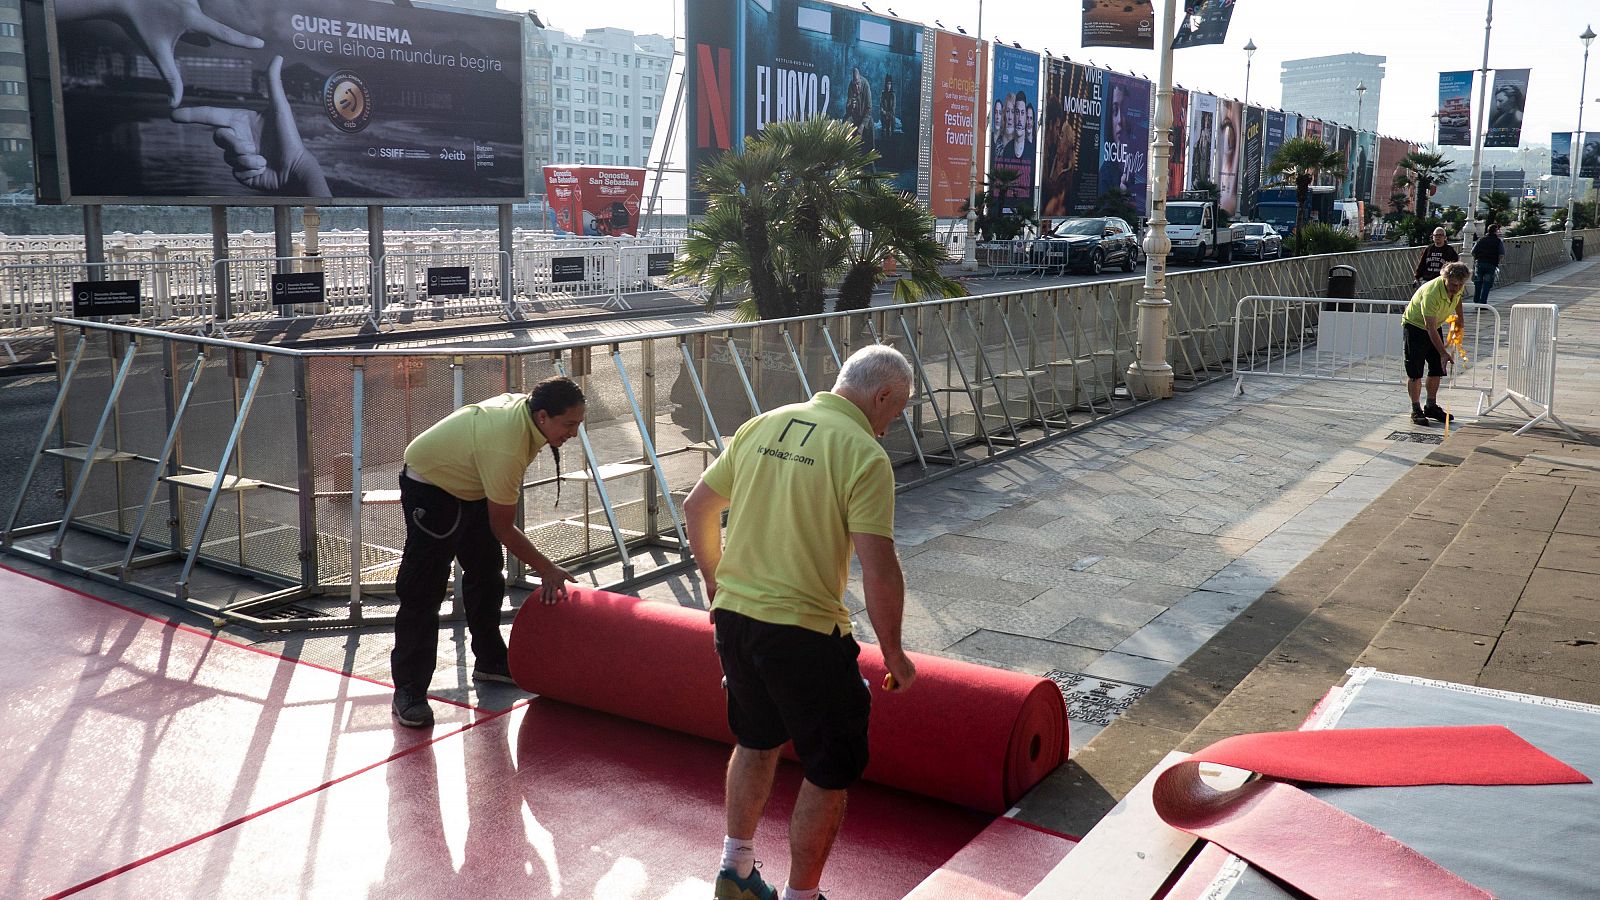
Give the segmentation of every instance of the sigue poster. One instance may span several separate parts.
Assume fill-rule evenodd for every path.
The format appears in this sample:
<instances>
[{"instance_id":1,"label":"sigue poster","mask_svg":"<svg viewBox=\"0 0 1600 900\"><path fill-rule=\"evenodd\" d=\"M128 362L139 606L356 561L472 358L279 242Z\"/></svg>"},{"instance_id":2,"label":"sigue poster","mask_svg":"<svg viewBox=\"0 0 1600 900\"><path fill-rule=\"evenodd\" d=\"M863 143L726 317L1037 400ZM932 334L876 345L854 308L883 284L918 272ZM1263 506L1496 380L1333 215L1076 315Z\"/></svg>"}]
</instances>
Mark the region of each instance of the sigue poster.
<instances>
[{"instance_id":1,"label":"sigue poster","mask_svg":"<svg viewBox=\"0 0 1600 900\"><path fill-rule=\"evenodd\" d=\"M59 2L53 5L57 48L50 54L60 92L59 133L64 139L63 198L70 201L263 204L405 202L519 202L525 199L522 115L522 35L518 17L349 0L245 0L205 5L175 18L164 0L126 0L116 5Z\"/></svg>"},{"instance_id":2,"label":"sigue poster","mask_svg":"<svg viewBox=\"0 0 1600 900\"><path fill-rule=\"evenodd\" d=\"M1107 71L1103 91L1107 105L1102 125L1099 179L1099 189L1102 196L1114 190L1126 192L1140 215L1145 214L1147 207L1150 89L1148 81Z\"/></svg>"}]
</instances>

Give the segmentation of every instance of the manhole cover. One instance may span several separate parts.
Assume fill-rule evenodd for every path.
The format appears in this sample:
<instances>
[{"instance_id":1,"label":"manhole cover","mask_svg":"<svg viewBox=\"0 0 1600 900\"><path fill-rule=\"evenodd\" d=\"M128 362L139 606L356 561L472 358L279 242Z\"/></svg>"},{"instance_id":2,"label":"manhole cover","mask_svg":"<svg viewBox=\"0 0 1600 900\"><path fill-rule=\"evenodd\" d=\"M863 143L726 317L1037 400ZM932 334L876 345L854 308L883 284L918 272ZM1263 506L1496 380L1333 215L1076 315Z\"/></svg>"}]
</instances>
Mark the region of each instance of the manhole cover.
<instances>
[{"instance_id":1,"label":"manhole cover","mask_svg":"<svg viewBox=\"0 0 1600 900\"><path fill-rule=\"evenodd\" d=\"M1442 435L1424 433L1396 431L1387 436L1387 440L1401 442L1410 442L1424 444L1442 444L1444 439Z\"/></svg>"},{"instance_id":2,"label":"manhole cover","mask_svg":"<svg viewBox=\"0 0 1600 900\"><path fill-rule=\"evenodd\" d=\"M1105 726L1150 691L1148 687L1116 680L1057 670L1053 670L1044 675L1055 683L1062 692L1070 719L1087 724Z\"/></svg>"}]
</instances>

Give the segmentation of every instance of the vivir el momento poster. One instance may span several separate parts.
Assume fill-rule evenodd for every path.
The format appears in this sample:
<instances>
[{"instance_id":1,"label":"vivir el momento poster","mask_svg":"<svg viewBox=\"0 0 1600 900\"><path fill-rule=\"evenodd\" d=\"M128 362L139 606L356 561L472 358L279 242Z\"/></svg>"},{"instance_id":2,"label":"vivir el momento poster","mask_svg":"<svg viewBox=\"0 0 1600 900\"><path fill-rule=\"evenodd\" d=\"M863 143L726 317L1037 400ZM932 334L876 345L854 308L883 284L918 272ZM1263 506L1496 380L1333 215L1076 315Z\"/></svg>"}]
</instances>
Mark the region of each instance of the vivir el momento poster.
<instances>
[{"instance_id":1,"label":"vivir el momento poster","mask_svg":"<svg viewBox=\"0 0 1600 900\"><path fill-rule=\"evenodd\" d=\"M496 202L525 200L522 113L522 26L518 16L355 0L237 0L202 4L169 0L58 0L53 4L51 64L59 101L55 110L64 183L43 188L68 202L236 203L241 205Z\"/></svg>"},{"instance_id":2,"label":"vivir el momento poster","mask_svg":"<svg viewBox=\"0 0 1600 900\"><path fill-rule=\"evenodd\" d=\"M1049 218L1068 216L1092 210L1098 201L1098 168L1102 112L1103 72L1057 58L1049 62L1045 103L1047 107L1044 144L1044 166L1042 182L1042 215Z\"/></svg>"}]
</instances>

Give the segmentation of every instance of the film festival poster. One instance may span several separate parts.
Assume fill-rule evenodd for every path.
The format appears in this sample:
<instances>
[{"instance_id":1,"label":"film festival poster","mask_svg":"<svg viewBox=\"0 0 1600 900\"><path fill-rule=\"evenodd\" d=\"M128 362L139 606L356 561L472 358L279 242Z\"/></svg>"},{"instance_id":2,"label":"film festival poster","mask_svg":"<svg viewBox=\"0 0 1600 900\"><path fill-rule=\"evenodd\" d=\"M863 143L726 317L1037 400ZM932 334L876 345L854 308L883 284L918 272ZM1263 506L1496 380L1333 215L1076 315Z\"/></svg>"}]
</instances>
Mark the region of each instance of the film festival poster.
<instances>
[{"instance_id":1,"label":"film festival poster","mask_svg":"<svg viewBox=\"0 0 1600 900\"><path fill-rule=\"evenodd\" d=\"M1396 183L1403 173L1399 165L1410 151L1410 146L1405 142L1397 138L1383 137L1380 142L1379 170L1381 181L1375 187L1375 192L1381 194L1380 198L1383 202L1385 209L1393 210L1393 202L1396 195L1406 197L1407 191Z\"/></svg>"},{"instance_id":2,"label":"film festival poster","mask_svg":"<svg viewBox=\"0 0 1600 900\"><path fill-rule=\"evenodd\" d=\"M1106 47L1150 50L1154 48L1154 18L1151 0L1084 0L1081 42L1082 47Z\"/></svg>"},{"instance_id":3,"label":"film festival poster","mask_svg":"<svg viewBox=\"0 0 1600 900\"><path fill-rule=\"evenodd\" d=\"M1189 115L1189 92L1181 88L1174 88L1171 94L1171 116L1170 139L1172 146L1169 165L1168 197L1172 198L1178 196L1184 189L1186 174L1186 155Z\"/></svg>"},{"instance_id":4,"label":"film festival poster","mask_svg":"<svg viewBox=\"0 0 1600 900\"><path fill-rule=\"evenodd\" d=\"M1493 90L1488 101L1488 119L1484 143L1484 147L1516 147L1520 144L1522 123L1528 87L1530 70L1526 69L1496 70Z\"/></svg>"},{"instance_id":5,"label":"film festival poster","mask_svg":"<svg viewBox=\"0 0 1600 900\"><path fill-rule=\"evenodd\" d=\"M1302 136L1303 121L1302 117L1297 114L1291 113L1284 113L1284 119L1283 140L1286 142L1290 140L1298 138Z\"/></svg>"},{"instance_id":6,"label":"film festival poster","mask_svg":"<svg viewBox=\"0 0 1600 900\"><path fill-rule=\"evenodd\" d=\"M350 0L238 0L209 11L260 49L218 38L174 45L182 85L165 77L138 36L143 26L158 27L158 3L135 3L122 19L64 4L54 6L56 47L50 54L59 78L66 195L53 198L87 202L322 204L481 202L525 200L522 107L522 38L520 18L510 14L443 10Z\"/></svg>"},{"instance_id":7,"label":"film festival poster","mask_svg":"<svg viewBox=\"0 0 1600 900\"><path fill-rule=\"evenodd\" d=\"M1101 196L1116 190L1126 192L1141 217L1147 211L1148 173L1149 123L1151 84L1143 79L1108 71L1104 75L1102 94L1105 102L1101 131L1101 146L1098 183Z\"/></svg>"},{"instance_id":8,"label":"film festival poster","mask_svg":"<svg viewBox=\"0 0 1600 900\"><path fill-rule=\"evenodd\" d=\"M1439 78L1438 135L1438 144L1445 146L1470 146L1472 142L1471 111L1471 94L1474 72L1470 71L1441 72Z\"/></svg>"},{"instance_id":9,"label":"film festival poster","mask_svg":"<svg viewBox=\"0 0 1600 900\"><path fill-rule=\"evenodd\" d=\"M1012 172L1015 176L1003 193L1002 207L1005 213L1014 213L1023 205L1032 205L1036 172L1038 121L1038 88L1040 81L1040 55L996 44L993 55L994 70L991 114L997 121L991 121L991 173Z\"/></svg>"},{"instance_id":10,"label":"film festival poster","mask_svg":"<svg viewBox=\"0 0 1600 900\"><path fill-rule=\"evenodd\" d=\"M1220 192L1220 206L1231 213L1239 213L1243 143L1242 126L1242 103L1236 100L1218 99L1218 123L1215 144L1218 177L1217 182Z\"/></svg>"},{"instance_id":11,"label":"film festival poster","mask_svg":"<svg viewBox=\"0 0 1600 900\"><path fill-rule=\"evenodd\" d=\"M1573 135L1570 131L1563 133L1553 133L1551 142L1550 175L1555 176L1570 176L1572 171L1570 164L1573 139Z\"/></svg>"},{"instance_id":12,"label":"film festival poster","mask_svg":"<svg viewBox=\"0 0 1600 900\"><path fill-rule=\"evenodd\" d=\"M879 153L878 170L891 174L893 187L908 194L917 194L922 98L922 46L925 30L919 25L834 5L794 0L699 0L686 4L685 25L689 108L686 121L693 201L704 202L697 180L705 164L776 122L799 121L820 115L852 124L864 147Z\"/></svg>"},{"instance_id":13,"label":"film festival poster","mask_svg":"<svg viewBox=\"0 0 1600 900\"><path fill-rule=\"evenodd\" d=\"M1173 49L1196 46L1224 44L1235 5L1235 0L1185 0L1184 14L1173 42Z\"/></svg>"},{"instance_id":14,"label":"film festival poster","mask_svg":"<svg viewBox=\"0 0 1600 900\"><path fill-rule=\"evenodd\" d=\"M1049 64L1046 92L1047 113L1042 194L1042 216L1048 218L1069 216L1089 211L1098 204L1098 165L1102 110L1102 71L1059 59L1052 59Z\"/></svg>"},{"instance_id":15,"label":"film festival poster","mask_svg":"<svg viewBox=\"0 0 1600 900\"><path fill-rule=\"evenodd\" d=\"M1271 165L1286 138L1285 133L1287 116L1279 110L1269 110L1266 115L1265 126L1265 135L1263 153L1263 188L1277 186L1268 184L1265 168Z\"/></svg>"},{"instance_id":16,"label":"film festival poster","mask_svg":"<svg viewBox=\"0 0 1600 900\"><path fill-rule=\"evenodd\" d=\"M1374 187L1373 182L1376 169L1377 135L1373 132L1358 132L1356 152L1357 198L1370 203L1374 198Z\"/></svg>"},{"instance_id":17,"label":"film festival poster","mask_svg":"<svg viewBox=\"0 0 1600 900\"><path fill-rule=\"evenodd\" d=\"M1584 132L1578 177L1594 179L1600 179L1600 132Z\"/></svg>"},{"instance_id":18,"label":"film festival poster","mask_svg":"<svg viewBox=\"0 0 1600 900\"><path fill-rule=\"evenodd\" d=\"M1186 189L1195 190L1201 181L1216 182L1214 147L1218 99L1215 95L1192 93L1190 100L1190 123L1188 137L1189 141Z\"/></svg>"},{"instance_id":19,"label":"film festival poster","mask_svg":"<svg viewBox=\"0 0 1600 900\"><path fill-rule=\"evenodd\" d=\"M987 44L970 37L938 30L935 34L935 79L934 83L930 207L936 218L959 218L968 199L975 129L983 132L984 126L974 109L974 97L986 95L988 60ZM985 141L979 140L978 168L983 172Z\"/></svg>"},{"instance_id":20,"label":"film festival poster","mask_svg":"<svg viewBox=\"0 0 1600 900\"><path fill-rule=\"evenodd\" d=\"M1261 185L1261 175L1263 166L1265 117L1263 108L1250 107L1245 110L1245 122L1244 165L1241 180L1240 212L1246 214L1255 210Z\"/></svg>"},{"instance_id":21,"label":"film festival poster","mask_svg":"<svg viewBox=\"0 0 1600 900\"><path fill-rule=\"evenodd\" d=\"M1354 130L1344 126L1338 126L1335 131L1336 139L1335 148L1345 163L1343 176L1339 180L1339 194L1341 198L1354 196L1353 186L1356 175L1353 163L1354 143Z\"/></svg>"}]
</instances>

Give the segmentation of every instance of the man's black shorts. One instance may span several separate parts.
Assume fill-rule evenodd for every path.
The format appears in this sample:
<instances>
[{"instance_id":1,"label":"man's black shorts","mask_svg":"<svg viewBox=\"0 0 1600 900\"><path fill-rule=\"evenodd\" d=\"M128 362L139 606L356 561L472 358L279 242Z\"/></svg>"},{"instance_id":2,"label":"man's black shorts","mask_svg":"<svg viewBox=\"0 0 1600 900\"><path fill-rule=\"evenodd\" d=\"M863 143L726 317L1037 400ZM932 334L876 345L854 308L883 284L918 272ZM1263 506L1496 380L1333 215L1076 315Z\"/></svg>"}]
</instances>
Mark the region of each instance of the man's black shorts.
<instances>
[{"instance_id":1,"label":"man's black shorts","mask_svg":"<svg viewBox=\"0 0 1600 900\"><path fill-rule=\"evenodd\" d=\"M859 647L851 635L828 635L796 626L770 624L727 610L714 612L716 644L725 677L729 725L741 746L759 750L773 749L792 739L807 779L822 789L843 790L855 782L866 768L868 757L868 725L871 697L857 665Z\"/></svg>"},{"instance_id":2,"label":"man's black shorts","mask_svg":"<svg viewBox=\"0 0 1600 900\"><path fill-rule=\"evenodd\" d=\"M1445 373L1442 359L1438 349L1431 340L1426 329L1417 327L1409 323L1404 323L1404 354L1406 375L1410 380L1423 378L1425 367L1428 377L1443 377Z\"/></svg>"}]
</instances>

